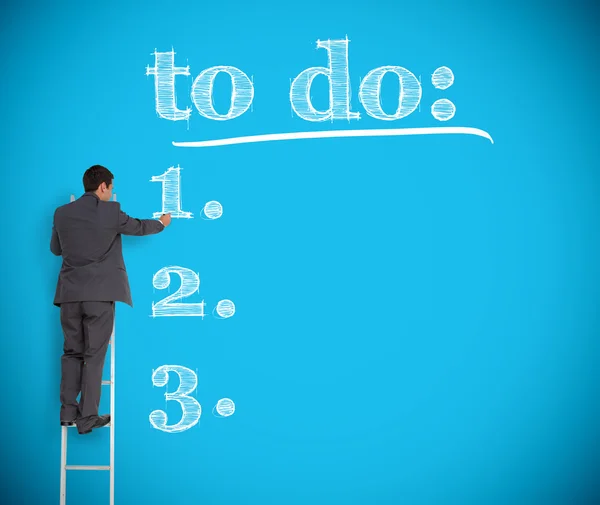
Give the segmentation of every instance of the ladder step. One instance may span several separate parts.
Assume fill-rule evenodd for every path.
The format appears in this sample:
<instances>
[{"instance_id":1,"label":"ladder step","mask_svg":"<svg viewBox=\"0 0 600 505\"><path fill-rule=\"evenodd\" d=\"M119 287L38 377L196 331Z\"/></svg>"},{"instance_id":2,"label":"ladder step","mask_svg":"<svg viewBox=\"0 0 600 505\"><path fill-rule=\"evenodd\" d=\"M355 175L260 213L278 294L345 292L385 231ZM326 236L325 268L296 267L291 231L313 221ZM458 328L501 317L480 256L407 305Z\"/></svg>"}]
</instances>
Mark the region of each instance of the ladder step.
<instances>
[{"instance_id":1,"label":"ladder step","mask_svg":"<svg viewBox=\"0 0 600 505\"><path fill-rule=\"evenodd\" d=\"M111 426L111 422L108 423L108 424L101 427L102 428L110 428ZM75 425L66 426L66 428L74 428L78 427L74 424Z\"/></svg>"},{"instance_id":2,"label":"ladder step","mask_svg":"<svg viewBox=\"0 0 600 505\"><path fill-rule=\"evenodd\" d=\"M90 465L66 465L65 468L67 470L110 470L110 466Z\"/></svg>"},{"instance_id":3,"label":"ladder step","mask_svg":"<svg viewBox=\"0 0 600 505\"><path fill-rule=\"evenodd\" d=\"M111 381L109 380L103 380L102 383L102 385L110 385L111 383Z\"/></svg>"}]
</instances>

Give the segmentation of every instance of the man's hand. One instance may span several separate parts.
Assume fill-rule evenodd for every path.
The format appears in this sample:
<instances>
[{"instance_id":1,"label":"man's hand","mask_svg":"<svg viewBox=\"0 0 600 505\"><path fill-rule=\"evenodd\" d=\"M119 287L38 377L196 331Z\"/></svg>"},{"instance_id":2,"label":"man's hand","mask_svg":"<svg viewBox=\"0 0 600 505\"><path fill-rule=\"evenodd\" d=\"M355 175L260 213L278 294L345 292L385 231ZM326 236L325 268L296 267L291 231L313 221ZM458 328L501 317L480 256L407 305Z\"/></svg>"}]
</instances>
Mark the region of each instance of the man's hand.
<instances>
[{"instance_id":1,"label":"man's hand","mask_svg":"<svg viewBox=\"0 0 600 505\"><path fill-rule=\"evenodd\" d=\"M164 226L167 227L171 222L171 214L169 213L165 214L163 214L159 219Z\"/></svg>"}]
</instances>

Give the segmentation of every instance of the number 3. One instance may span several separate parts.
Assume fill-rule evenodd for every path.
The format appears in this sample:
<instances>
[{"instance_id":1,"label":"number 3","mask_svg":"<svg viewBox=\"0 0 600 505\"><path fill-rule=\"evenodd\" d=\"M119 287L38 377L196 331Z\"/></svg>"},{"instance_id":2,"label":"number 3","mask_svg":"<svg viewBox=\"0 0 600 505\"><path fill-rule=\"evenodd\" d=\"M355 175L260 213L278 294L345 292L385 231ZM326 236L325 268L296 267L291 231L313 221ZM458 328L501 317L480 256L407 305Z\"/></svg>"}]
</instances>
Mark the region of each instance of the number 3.
<instances>
[{"instance_id":1,"label":"number 3","mask_svg":"<svg viewBox=\"0 0 600 505\"><path fill-rule=\"evenodd\" d=\"M165 316L197 316L204 317L204 310L205 302L195 303L174 303L173 301L182 299L190 296L199 290L200 280L198 274L187 268L176 266L169 266L161 269L153 276L153 286L157 289L166 289L170 284L170 273L178 274L182 282L180 288L174 293L157 302L152 304L152 317Z\"/></svg>"},{"instance_id":2,"label":"number 3","mask_svg":"<svg viewBox=\"0 0 600 505\"><path fill-rule=\"evenodd\" d=\"M161 410L152 411L149 417L150 422L154 428L170 433L181 432L186 430L197 424L201 415L201 406L196 399L187 395L194 391L197 385L197 376L193 371L185 367L178 365L163 365L154 371L152 377L153 385L161 387L167 385L169 378L168 372L175 372L179 377L180 383L178 389L173 393L165 393L166 401L173 400L180 403L182 410L182 415L181 419L177 424L171 425L167 425L167 413Z\"/></svg>"}]
</instances>

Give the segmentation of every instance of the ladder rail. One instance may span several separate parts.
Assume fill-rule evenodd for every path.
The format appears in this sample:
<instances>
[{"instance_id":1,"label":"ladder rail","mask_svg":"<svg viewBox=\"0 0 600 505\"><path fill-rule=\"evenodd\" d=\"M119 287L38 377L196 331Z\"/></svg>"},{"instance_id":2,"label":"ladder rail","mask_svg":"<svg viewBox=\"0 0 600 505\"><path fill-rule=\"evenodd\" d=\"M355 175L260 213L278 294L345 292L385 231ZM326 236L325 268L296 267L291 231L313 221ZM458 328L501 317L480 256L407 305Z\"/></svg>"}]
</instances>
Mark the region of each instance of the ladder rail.
<instances>
[{"instance_id":1,"label":"ladder rail","mask_svg":"<svg viewBox=\"0 0 600 505\"><path fill-rule=\"evenodd\" d=\"M109 462L110 470L110 505L114 505L114 446L115 424L115 420L114 416L115 410L115 321L113 321L113 330L111 338L111 361L110 384L110 413L111 417L110 424L110 464Z\"/></svg>"},{"instance_id":2,"label":"ladder rail","mask_svg":"<svg viewBox=\"0 0 600 505\"><path fill-rule=\"evenodd\" d=\"M67 434L66 429L68 428L64 425L61 429L61 463L60 486L60 505L66 505L66 471L67 441Z\"/></svg>"}]
</instances>

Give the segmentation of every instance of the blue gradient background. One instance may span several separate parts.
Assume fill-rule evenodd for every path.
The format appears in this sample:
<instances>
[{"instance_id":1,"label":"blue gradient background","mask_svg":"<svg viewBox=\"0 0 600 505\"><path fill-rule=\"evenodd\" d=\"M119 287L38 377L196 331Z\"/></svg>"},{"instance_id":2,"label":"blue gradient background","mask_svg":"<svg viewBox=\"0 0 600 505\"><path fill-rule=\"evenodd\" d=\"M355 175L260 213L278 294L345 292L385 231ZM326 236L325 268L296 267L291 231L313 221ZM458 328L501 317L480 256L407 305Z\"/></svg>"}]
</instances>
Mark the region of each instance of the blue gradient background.
<instances>
[{"instance_id":1,"label":"blue gradient background","mask_svg":"<svg viewBox=\"0 0 600 505\"><path fill-rule=\"evenodd\" d=\"M51 304L60 263L48 250L54 208L82 192L81 175L91 164L104 164L116 174L115 191L126 213L147 218L160 209L161 185L149 179L179 164L182 168L183 207L197 215L191 222L176 221L163 235L125 238L125 257L136 305L117 307L116 504L457 505L599 504L599 466L599 188L597 152L598 13L590 2L322 2L271 2L128 2L4 4L2 15L2 158L3 162L2 333L3 382L1 502L34 505L58 504L60 459L59 389L62 340L58 310ZM193 109L191 123L159 120L154 109L154 80L144 75L154 52L175 49L177 66L191 66L191 78L177 77L178 104L192 106L188 89L197 73L213 65L233 65L254 77L255 95L252 111L230 122L208 121ZM311 124L291 114L288 84L304 67L326 65L326 51L316 49L316 40L349 35L353 110L362 112L360 123ZM170 141L321 129L436 126L428 107L442 96L456 103L457 114L447 125L478 127L490 132L496 143L472 136L453 136L312 140L202 149L174 148ZM367 117L357 97L360 80L369 70L382 65L400 65L423 77L421 111L393 124ZM164 389L151 386L152 369L174 363L197 370L201 423L181 434L167 434L153 429L147 418L152 410L165 408ZM206 318L150 318L151 304L166 295L152 288L152 275L166 265L182 265L201 273L200 293L188 301L207 301ZM70 472L68 504L108 504L108 473ZM70 432L69 464L108 464L108 429L82 437ZM441 64L453 69L456 83L445 91L435 90L428 79ZM228 419L213 418L211 409L222 396L234 399L238 411ZM212 308L224 297L236 302L237 314L226 321L212 317ZM198 214L209 199L223 203L222 219L202 221ZM384 108L394 110L399 85L389 76L384 79ZM217 108L226 109L230 85L219 77L214 95ZM315 82L314 103L324 107L328 91L323 80ZM169 423L179 420L178 404L168 403ZM102 411L108 409L108 393L103 394Z\"/></svg>"}]
</instances>

